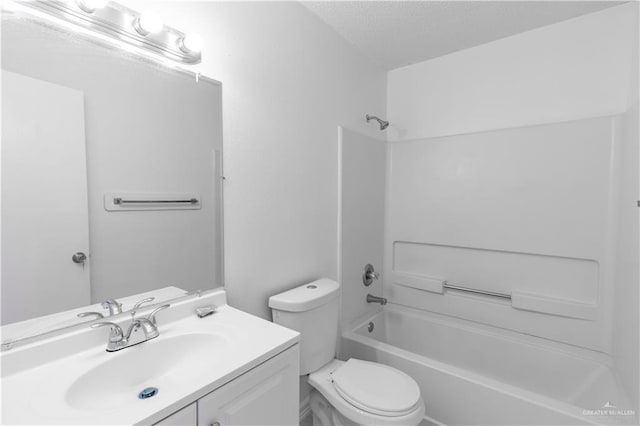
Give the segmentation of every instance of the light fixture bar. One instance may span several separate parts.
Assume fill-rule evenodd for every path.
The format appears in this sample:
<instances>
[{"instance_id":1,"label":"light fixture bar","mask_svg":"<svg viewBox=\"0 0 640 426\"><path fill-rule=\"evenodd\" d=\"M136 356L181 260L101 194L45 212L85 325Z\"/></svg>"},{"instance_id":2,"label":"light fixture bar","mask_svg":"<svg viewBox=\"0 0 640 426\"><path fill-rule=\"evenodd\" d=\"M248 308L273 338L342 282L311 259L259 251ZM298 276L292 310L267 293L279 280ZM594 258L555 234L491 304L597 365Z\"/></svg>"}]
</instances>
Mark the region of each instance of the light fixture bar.
<instances>
[{"instance_id":1,"label":"light fixture bar","mask_svg":"<svg viewBox=\"0 0 640 426\"><path fill-rule=\"evenodd\" d=\"M181 48L185 34L171 27L163 25L161 31L143 34L136 30L136 22L139 22L141 14L120 4L110 1L100 8L90 9L77 7L77 3L60 0L18 0L14 3L44 12L52 16L111 37L127 44L159 54L172 60L187 64L196 64L201 62L201 53Z\"/></svg>"}]
</instances>

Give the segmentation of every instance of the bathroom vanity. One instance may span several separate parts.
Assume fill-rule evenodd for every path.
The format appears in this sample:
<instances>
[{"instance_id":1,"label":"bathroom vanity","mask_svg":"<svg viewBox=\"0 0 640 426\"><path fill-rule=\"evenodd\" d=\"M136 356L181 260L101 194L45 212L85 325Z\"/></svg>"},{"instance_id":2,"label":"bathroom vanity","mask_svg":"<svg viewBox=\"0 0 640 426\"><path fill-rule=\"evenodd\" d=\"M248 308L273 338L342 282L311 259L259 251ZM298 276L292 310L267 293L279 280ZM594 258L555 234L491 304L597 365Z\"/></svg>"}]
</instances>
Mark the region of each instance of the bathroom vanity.
<instances>
[{"instance_id":1,"label":"bathroom vanity","mask_svg":"<svg viewBox=\"0 0 640 426\"><path fill-rule=\"evenodd\" d=\"M220 289L171 301L171 307L156 313L159 337L113 352L106 351L110 331L108 327L95 328L86 327L6 350L0 356L2 364L2 424L100 424L221 425L260 424L286 425L298 423L299 333L227 306L225 290ZM108 318L125 329L132 319L128 312ZM215 313L202 318L196 315L196 308L215 306ZM136 311L136 318L148 316L157 305Z\"/></svg>"},{"instance_id":2,"label":"bathroom vanity","mask_svg":"<svg viewBox=\"0 0 640 426\"><path fill-rule=\"evenodd\" d=\"M292 382L297 381L297 368L299 353L297 345L277 355L262 364L201 398L157 423L155 425L196 425L200 426L221 425L274 425L297 424L298 420L297 400L297 386Z\"/></svg>"}]
</instances>

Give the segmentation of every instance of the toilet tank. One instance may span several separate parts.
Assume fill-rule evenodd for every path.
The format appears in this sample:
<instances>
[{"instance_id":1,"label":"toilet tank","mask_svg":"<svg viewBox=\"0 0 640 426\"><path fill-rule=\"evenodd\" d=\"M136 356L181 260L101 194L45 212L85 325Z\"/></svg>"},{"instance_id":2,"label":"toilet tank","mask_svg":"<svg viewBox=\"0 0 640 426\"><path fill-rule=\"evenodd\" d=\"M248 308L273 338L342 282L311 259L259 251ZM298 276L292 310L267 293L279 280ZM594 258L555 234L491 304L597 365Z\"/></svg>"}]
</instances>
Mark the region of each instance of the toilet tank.
<instances>
[{"instance_id":1,"label":"toilet tank","mask_svg":"<svg viewBox=\"0 0 640 426\"><path fill-rule=\"evenodd\" d=\"M321 279L269 297L269 306L272 311L273 322L301 333L300 350L300 375L308 374L316 370L333 359L335 355L338 332L339 304L339 284L333 280Z\"/></svg>"}]
</instances>

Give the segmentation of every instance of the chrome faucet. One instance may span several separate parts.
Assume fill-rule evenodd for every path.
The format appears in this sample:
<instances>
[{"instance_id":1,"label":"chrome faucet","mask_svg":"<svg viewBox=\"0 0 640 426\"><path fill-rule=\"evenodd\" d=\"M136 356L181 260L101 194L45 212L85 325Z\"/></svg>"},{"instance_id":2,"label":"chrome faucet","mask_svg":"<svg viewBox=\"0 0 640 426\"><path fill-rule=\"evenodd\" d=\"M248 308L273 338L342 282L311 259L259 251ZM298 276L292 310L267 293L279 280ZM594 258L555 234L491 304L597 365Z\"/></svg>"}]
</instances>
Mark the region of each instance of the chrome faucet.
<instances>
[{"instance_id":1,"label":"chrome faucet","mask_svg":"<svg viewBox=\"0 0 640 426\"><path fill-rule=\"evenodd\" d=\"M93 324L90 328L96 328L106 326L111 327L106 350L108 352L114 352L146 341L158 337L159 333L155 316L159 311L171 307L167 304L159 307L152 311L150 315L146 318L134 318L135 311L132 312L132 320L129 326L126 335L118 324L106 321Z\"/></svg>"},{"instance_id":2,"label":"chrome faucet","mask_svg":"<svg viewBox=\"0 0 640 426\"><path fill-rule=\"evenodd\" d=\"M366 299L367 303L378 303L382 305L386 305L387 303L387 299L383 297L379 297L369 294L368 293Z\"/></svg>"},{"instance_id":3,"label":"chrome faucet","mask_svg":"<svg viewBox=\"0 0 640 426\"><path fill-rule=\"evenodd\" d=\"M118 314L122 313L122 304L117 301L118 300L112 299L108 299L102 302L101 301L101 306L104 308L109 310L109 316L117 315Z\"/></svg>"}]
</instances>

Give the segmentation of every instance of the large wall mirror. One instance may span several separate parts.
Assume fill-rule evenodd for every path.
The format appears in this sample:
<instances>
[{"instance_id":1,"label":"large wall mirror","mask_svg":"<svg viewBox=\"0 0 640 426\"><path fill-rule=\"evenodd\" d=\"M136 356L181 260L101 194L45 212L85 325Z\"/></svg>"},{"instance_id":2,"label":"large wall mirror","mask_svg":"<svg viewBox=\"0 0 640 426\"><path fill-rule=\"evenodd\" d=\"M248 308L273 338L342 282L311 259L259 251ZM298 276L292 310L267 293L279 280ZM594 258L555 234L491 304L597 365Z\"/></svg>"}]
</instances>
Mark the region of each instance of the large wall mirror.
<instances>
[{"instance_id":1,"label":"large wall mirror","mask_svg":"<svg viewBox=\"0 0 640 426\"><path fill-rule=\"evenodd\" d=\"M4 332L8 325L110 300L174 286L180 293L223 286L221 155L221 83L146 58L87 35L82 35L28 15L4 12L2 19L2 282L1 317ZM57 323L64 326L83 320L74 315Z\"/></svg>"}]
</instances>

